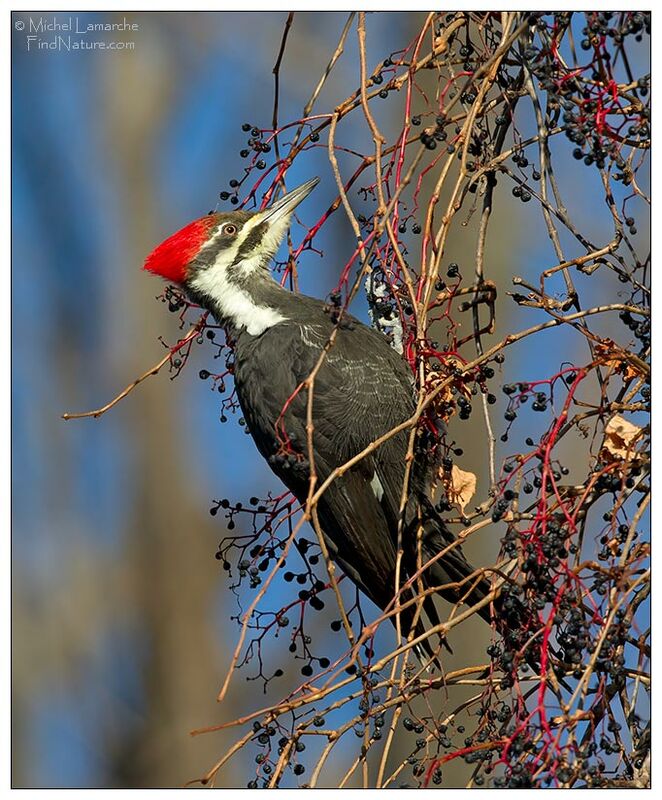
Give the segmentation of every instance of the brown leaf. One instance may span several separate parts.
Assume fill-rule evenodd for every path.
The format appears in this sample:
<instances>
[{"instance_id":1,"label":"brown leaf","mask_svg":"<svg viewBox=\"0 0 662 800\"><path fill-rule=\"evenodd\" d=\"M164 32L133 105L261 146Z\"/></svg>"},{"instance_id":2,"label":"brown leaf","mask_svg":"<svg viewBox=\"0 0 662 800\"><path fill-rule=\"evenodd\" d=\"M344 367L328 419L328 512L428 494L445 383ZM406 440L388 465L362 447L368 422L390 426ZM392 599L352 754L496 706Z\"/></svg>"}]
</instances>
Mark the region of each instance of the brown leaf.
<instances>
[{"instance_id":1,"label":"brown leaf","mask_svg":"<svg viewBox=\"0 0 662 800\"><path fill-rule=\"evenodd\" d=\"M444 386L435 397L432 404L432 408L435 414L447 421L454 412L456 405L453 389L456 389L471 398L471 393L464 383L453 379L448 385ZM430 370L427 375L426 387L430 392L435 390L439 385L450 377L452 368L455 364L461 363L452 357L449 357L443 368L435 370Z\"/></svg>"},{"instance_id":2,"label":"brown leaf","mask_svg":"<svg viewBox=\"0 0 662 800\"><path fill-rule=\"evenodd\" d=\"M470 472L464 471L453 464L450 478L447 488L447 495L449 501L459 506L461 513L464 514L465 508L475 494L477 481L476 475Z\"/></svg>"},{"instance_id":3,"label":"brown leaf","mask_svg":"<svg viewBox=\"0 0 662 800\"><path fill-rule=\"evenodd\" d=\"M614 415L609 421L605 427L605 436L603 444L602 451L611 460L627 460L632 459L635 454L634 447L635 442L640 436L643 429L635 425L619 415Z\"/></svg>"},{"instance_id":4,"label":"brown leaf","mask_svg":"<svg viewBox=\"0 0 662 800\"><path fill-rule=\"evenodd\" d=\"M641 370L636 365L632 364L628 353L618 346L611 339L605 339L604 341L596 345L595 350L600 359L603 364L622 376L624 382L627 382L633 378L641 374Z\"/></svg>"}]
</instances>

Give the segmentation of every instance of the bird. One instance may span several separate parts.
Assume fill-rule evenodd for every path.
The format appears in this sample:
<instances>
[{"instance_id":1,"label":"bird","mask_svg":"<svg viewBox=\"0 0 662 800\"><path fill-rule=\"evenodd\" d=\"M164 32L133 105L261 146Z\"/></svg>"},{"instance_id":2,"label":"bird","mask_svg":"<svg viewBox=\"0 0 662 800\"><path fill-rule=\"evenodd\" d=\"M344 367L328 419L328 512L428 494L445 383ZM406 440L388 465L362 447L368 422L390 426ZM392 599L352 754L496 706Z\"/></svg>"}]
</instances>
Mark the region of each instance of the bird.
<instances>
[{"instance_id":1,"label":"bird","mask_svg":"<svg viewBox=\"0 0 662 800\"><path fill-rule=\"evenodd\" d=\"M400 602L415 596L419 588L437 587L440 594L452 603L476 604L492 593L492 581L469 563L431 500L441 461L442 449L434 432L418 431L411 470L406 471L410 427L380 441L392 430L413 417L416 407L415 384L410 366L390 344L385 335L325 301L287 290L274 279L271 265L296 209L320 181L315 177L280 197L264 210L215 212L193 221L158 245L145 260L144 269L182 288L191 301L211 313L234 346L233 382L246 424L258 450L272 470L303 506L308 498L310 479L307 380L316 369L312 387L312 454L318 487L340 468L378 440L382 443L329 483L317 502L317 516L329 555L351 581L381 610L392 609L396 586L398 542L402 544L400 583L411 582ZM424 634L427 627L440 625L439 613L429 592L422 603L425 614L416 614L412 603L400 613L401 633L423 636L418 655L431 657L432 648ZM477 611L490 624L493 612L485 601ZM420 574L418 569L448 547L448 551Z\"/></svg>"}]
</instances>

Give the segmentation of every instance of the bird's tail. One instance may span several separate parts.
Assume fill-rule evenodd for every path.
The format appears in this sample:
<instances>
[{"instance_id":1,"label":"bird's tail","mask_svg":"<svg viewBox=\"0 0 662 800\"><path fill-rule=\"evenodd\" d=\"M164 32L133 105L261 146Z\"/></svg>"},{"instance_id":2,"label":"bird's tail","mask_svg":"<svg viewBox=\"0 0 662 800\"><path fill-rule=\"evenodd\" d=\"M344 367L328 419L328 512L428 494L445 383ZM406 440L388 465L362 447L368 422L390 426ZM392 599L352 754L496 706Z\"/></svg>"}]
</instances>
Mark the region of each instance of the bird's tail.
<instances>
[{"instance_id":1,"label":"bird's tail","mask_svg":"<svg viewBox=\"0 0 662 800\"><path fill-rule=\"evenodd\" d=\"M518 595L518 588L510 582L505 572L489 574L472 566L465 557L460 546L434 509L426 509L425 518L415 526L411 533L416 537L416 530L421 530L420 540L415 538L414 550L410 550L409 573L416 574L412 569L417 564L422 564L422 576L425 587L437 587L437 593L452 604L476 609L476 613L489 624L493 624L503 639L502 652L517 653L521 651L524 658L532 668L537 669L539 661L532 647L525 647L528 641L535 638L534 633L540 628L537 612L527 607ZM424 603L423 607L432 626L440 625L440 619L431 595ZM413 565L411 560L415 552L416 559ZM417 555L420 546L420 561Z\"/></svg>"}]
</instances>

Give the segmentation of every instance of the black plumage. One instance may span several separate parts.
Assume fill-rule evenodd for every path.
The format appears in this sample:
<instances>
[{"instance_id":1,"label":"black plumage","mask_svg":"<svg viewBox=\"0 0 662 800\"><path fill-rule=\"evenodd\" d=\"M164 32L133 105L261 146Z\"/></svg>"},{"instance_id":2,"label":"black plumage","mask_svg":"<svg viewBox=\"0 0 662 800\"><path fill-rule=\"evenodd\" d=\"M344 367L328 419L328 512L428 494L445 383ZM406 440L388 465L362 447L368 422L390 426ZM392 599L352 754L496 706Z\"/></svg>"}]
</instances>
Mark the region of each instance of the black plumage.
<instances>
[{"instance_id":1,"label":"black plumage","mask_svg":"<svg viewBox=\"0 0 662 800\"><path fill-rule=\"evenodd\" d=\"M256 336L227 324L235 349L234 377L238 398L250 432L263 458L303 505L309 492L307 421L308 389L303 385L316 366L325 347L337 329L314 380L312 409L314 465L319 487L329 475L389 431L412 416L415 409L415 393L411 370L383 336L345 312L337 325L332 310L320 300L287 292L264 275L245 288L256 304L268 304L287 318ZM317 504L319 520L329 552L348 577L382 610L392 603L395 591L397 541L410 427L392 436L328 486ZM432 485L439 466L441 448L429 448L427 442L415 448L401 530L403 549L401 583L415 573L417 564L416 521L422 520L421 560L423 564L454 540L429 501ZM475 572L457 545L423 575L423 586L441 586L441 594L452 601L478 602L491 588L486 578L466 579ZM402 611L403 632L407 634L415 607ZM432 599L423 606L432 623L439 621ZM480 611L489 620L489 605Z\"/></svg>"}]
</instances>

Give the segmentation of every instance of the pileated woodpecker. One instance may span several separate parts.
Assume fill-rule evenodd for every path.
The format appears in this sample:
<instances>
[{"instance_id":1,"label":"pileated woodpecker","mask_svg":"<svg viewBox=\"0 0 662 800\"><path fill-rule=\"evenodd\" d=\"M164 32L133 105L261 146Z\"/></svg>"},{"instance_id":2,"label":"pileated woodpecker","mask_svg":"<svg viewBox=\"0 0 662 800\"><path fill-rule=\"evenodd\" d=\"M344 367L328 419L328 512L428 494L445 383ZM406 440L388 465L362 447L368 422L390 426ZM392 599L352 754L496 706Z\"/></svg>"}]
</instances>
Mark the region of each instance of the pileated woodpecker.
<instances>
[{"instance_id":1,"label":"pileated woodpecker","mask_svg":"<svg viewBox=\"0 0 662 800\"><path fill-rule=\"evenodd\" d=\"M273 280L269 266L288 228L293 211L319 182L314 178L287 194L260 212L237 211L211 214L193 222L161 243L146 259L145 269L181 286L192 301L211 312L235 344L234 377L239 403L256 446L273 471L303 504L309 492L307 421L308 390L301 386L312 373L335 328L336 335L314 379L312 406L314 466L319 486L337 468L413 415L416 406L412 372L384 336L346 313L339 317L321 300L288 291ZM379 607L386 610L396 593L396 557L399 522L404 552L400 583L417 572L417 563L424 564L454 541L430 500L431 487L440 466L440 449L418 435L402 519L400 511L410 430L403 430L385 441L327 486L317 505L318 519L330 554L349 578ZM477 575L456 545L422 573L422 585L440 587L440 593L453 602L477 603L490 591L490 581ZM439 621L432 598L428 596L423 607L432 624ZM401 614L403 634L411 630L413 604ZM489 621L490 607L484 604L479 613ZM424 629L419 621L416 634Z\"/></svg>"}]
</instances>

